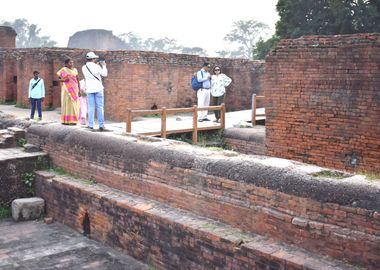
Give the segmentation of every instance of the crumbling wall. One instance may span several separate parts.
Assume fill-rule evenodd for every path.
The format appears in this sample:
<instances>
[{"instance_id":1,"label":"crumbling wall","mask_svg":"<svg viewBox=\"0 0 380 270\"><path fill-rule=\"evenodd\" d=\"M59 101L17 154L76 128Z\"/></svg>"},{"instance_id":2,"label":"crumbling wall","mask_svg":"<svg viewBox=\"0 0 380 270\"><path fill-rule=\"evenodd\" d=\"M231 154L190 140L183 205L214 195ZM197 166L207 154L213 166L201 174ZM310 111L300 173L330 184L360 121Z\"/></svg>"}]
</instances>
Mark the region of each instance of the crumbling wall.
<instances>
[{"instance_id":1,"label":"crumbling wall","mask_svg":"<svg viewBox=\"0 0 380 270\"><path fill-rule=\"evenodd\" d=\"M188 107L196 104L196 92L191 89L190 83L191 75L200 68L204 61L208 61L213 65L221 65L225 73L233 79L233 83L228 87L226 101L227 110L249 109L251 105L251 97L252 93L263 94L262 88L264 69L264 62L239 59L209 58L202 58L194 55L172 54L153 52L121 51L97 51L96 53L106 58L109 75L104 79L105 91L105 107L106 119L118 121L125 121L127 108L134 109L149 109L154 105L161 107ZM83 78L81 68L85 61L84 57L87 51L82 49L44 48L36 48L32 49L16 49L12 50L0 49L0 75L2 67L14 65L15 74L0 77L0 99L5 99L5 91L10 91L4 82L17 77L16 87L18 92L12 94L17 98L17 103L21 106L28 106L27 95L29 81L33 75L33 70L39 70L41 77L45 80L46 96L44 107L56 108L60 106L60 88L56 73L63 65L66 57L73 58L74 64L80 73L79 77Z\"/></svg>"},{"instance_id":2,"label":"crumbling wall","mask_svg":"<svg viewBox=\"0 0 380 270\"><path fill-rule=\"evenodd\" d=\"M365 34L330 36L310 36L292 40L282 40L266 60L265 93L268 98L268 105L266 109L266 141L269 154L275 156L316 164L327 167L359 171L380 172L380 33Z\"/></svg>"},{"instance_id":3,"label":"crumbling wall","mask_svg":"<svg viewBox=\"0 0 380 270\"><path fill-rule=\"evenodd\" d=\"M16 46L16 38L17 34L15 30L11 27L5 26L0 26L0 48L15 48Z\"/></svg>"}]
</instances>

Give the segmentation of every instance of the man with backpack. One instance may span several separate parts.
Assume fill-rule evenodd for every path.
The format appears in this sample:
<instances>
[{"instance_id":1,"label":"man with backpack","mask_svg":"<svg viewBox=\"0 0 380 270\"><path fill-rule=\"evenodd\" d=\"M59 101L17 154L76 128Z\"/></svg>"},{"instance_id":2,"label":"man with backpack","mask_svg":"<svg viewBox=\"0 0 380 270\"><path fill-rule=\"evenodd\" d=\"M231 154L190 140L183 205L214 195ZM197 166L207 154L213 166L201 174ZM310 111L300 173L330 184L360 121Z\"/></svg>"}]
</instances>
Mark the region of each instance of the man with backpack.
<instances>
[{"instance_id":1,"label":"man with backpack","mask_svg":"<svg viewBox=\"0 0 380 270\"><path fill-rule=\"evenodd\" d=\"M31 104L31 112L30 119L34 119L34 116L36 107L37 107L38 113L38 120L42 120L42 103L45 97L45 92L44 81L43 79L39 77L39 71L34 71L33 74L33 78L30 80L29 85L28 97L29 101Z\"/></svg>"},{"instance_id":2,"label":"man with backpack","mask_svg":"<svg viewBox=\"0 0 380 270\"><path fill-rule=\"evenodd\" d=\"M202 69L197 72L197 78L198 82L202 83L202 87L197 91L197 103L198 107L206 107L210 106L210 96L211 80L211 76L209 72L210 64L207 62L205 62L202 67ZM198 122L209 121L210 121L207 117L208 111L206 110L202 110L204 111L198 111Z\"/></svg>"}]
</instances>

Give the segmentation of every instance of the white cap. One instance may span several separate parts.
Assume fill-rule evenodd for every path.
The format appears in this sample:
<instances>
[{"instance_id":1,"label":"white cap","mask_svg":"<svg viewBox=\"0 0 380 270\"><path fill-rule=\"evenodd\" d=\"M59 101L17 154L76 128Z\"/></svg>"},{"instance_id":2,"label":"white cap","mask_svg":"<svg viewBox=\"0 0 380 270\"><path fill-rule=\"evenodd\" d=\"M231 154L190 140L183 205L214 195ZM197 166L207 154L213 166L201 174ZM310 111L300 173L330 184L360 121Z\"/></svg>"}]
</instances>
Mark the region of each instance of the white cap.
<instances>
[{"instance_id":1,"label":"white cap","mask_svg":"<svg viewBox=\"0 0 380 270\"><path fill-rule=\"evenodd\" d=\"M86 59L95 59L100 57L98 56L93 52L88 52L86 55Z\"/></svg>"}]
</instances>

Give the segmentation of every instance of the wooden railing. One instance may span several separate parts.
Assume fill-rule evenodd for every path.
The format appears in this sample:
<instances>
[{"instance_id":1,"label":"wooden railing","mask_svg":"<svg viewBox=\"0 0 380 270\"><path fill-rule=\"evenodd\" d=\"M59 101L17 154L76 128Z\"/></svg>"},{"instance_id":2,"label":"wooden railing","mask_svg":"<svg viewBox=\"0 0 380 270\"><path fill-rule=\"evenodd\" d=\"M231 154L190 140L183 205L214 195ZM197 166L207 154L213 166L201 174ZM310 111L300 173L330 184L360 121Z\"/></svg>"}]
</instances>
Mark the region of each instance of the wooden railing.
<instances>
[{"instance_id":1,"label":"wooden railing","mask_svg":"<svg viewBox=\"0 0 380 270\"><path fill-rule=\"evenodd\" d=\"M252 126L255 126L256 124L256 117L259 116L265 116L265 113L257 114L256 110L257 108L257 100L261 100L265 99L265 96L257 96L256 94L252 94L252 113L251 120Z\"/></svg>"},{"instance_id":2,"label":"wooden railing","mask_svg":"<svg viewBox=\"0 0 380 270\"><path fill-rule=\"evenodd\" d=\"M132 122L134 116L159 115L161 116L161 127L160 132L140 132L139 134L145 135L156 136L161 136L162 138L166 138L168 134L192 132L192 139L194 144L196 144L198 140L198 131L212 130L217 129L225 129L225 105L224 103L219 106L215 106L201 107L194 106L190 108L164 108L153 110L135 110L127 109L126 133L132 133ZM186 113L190 112L192 113L192 128L174 129L167 129L167 115L169 114ZM208 126L198 127L198 111L202 111L204 110L220 111L220 123L216 125Z\"/></svg>"}]
</instances>

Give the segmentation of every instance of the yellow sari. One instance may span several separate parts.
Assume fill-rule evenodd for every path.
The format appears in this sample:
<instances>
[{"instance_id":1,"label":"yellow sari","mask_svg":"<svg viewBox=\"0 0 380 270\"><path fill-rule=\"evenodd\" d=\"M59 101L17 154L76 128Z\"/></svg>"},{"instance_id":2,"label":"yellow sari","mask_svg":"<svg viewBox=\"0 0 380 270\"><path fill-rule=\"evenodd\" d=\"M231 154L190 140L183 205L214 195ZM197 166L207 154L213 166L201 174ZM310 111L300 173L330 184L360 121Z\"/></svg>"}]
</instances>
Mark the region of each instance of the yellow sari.
<instances>
[{"instance_id":1,"label":"yellow sari","mask_svg":"<svg viewBox=\"0 0 380 270\"><path fill-rule=\"evenodd\" d=\"M62 78L69 77L65 82L62 82L61 93L61 124L77 124L78 120L80 104L79 99L79 87L77 79L78 73L77 68L70 69L66 67L62 67L57 73L58 76Z\"/></svg>"}]
</instances>

